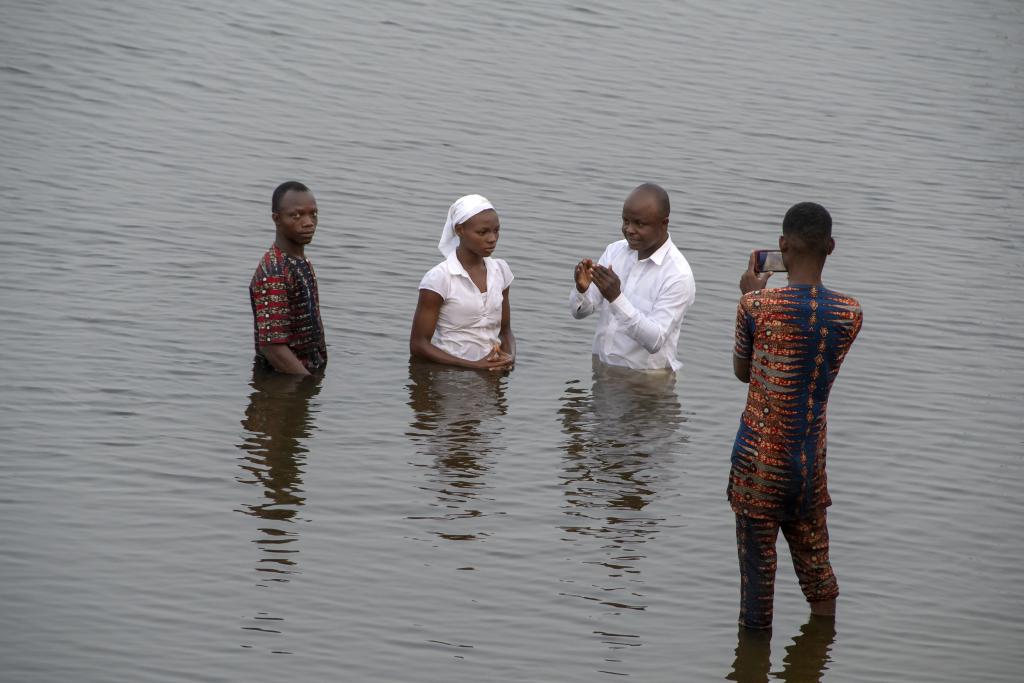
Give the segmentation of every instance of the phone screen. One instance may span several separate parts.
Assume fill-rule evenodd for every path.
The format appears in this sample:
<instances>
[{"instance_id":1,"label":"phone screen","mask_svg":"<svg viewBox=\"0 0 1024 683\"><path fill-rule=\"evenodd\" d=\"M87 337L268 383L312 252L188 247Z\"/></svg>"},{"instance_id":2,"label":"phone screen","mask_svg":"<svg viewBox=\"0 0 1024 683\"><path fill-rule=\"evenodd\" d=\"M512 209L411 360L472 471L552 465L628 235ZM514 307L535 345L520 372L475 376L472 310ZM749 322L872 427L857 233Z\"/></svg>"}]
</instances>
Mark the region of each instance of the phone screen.
<instances>
[{"instance_id":1,"label":"phone screen","mask_svg":"<svg viewBox=\"0 0 1024 683\"><path fill-rule=\"evenodd\" d=\"M756 253L756 272L786 272L787 269L783 261L781 252L776 250L758 250Z\"/></svg>"}]
</instances>

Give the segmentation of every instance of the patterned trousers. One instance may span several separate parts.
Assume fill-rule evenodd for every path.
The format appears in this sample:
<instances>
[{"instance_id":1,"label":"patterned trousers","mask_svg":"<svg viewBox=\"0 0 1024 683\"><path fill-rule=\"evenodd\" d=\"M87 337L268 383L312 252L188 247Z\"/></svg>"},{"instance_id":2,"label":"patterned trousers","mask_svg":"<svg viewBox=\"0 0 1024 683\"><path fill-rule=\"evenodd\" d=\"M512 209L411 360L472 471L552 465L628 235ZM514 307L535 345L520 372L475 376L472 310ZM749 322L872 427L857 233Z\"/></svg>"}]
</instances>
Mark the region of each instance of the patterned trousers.
<instances>
[{"instance_id":1,"label":"patterned trousers","mask_svg":"<svg viewBox=\"0 0 1024 683\"><path fill-rule=\"evenodd\" d=\"M777 565L776 543L780 527L788 544L801 589L808 602L814 603L834 599L839 594L837 581L829 560L829 542L825 509L821 508L809 518L787 521L754 518L736 514L736 530L741 579L741 603L739 621L741 625L753 628L771 628L773 616L774 584Z\"/></svg>"}]
</instances>

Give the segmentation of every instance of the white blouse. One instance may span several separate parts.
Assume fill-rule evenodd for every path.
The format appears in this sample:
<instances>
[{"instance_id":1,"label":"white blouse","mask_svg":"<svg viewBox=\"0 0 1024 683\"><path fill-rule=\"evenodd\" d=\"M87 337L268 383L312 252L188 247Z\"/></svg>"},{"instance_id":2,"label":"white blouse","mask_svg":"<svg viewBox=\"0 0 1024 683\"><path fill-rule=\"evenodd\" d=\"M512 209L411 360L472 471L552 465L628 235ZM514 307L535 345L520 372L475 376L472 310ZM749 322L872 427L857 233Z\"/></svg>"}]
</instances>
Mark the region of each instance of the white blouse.
<instances>
[{"instance_id":1,"label":"white blouse","mask_svg":"<svg viewBox=\"0 0 1024 683\"><path fill-rule=\"evenodd\" d=\"M453 251L446 260L428 271L421 280L419 288L436 292L444 299L431 343L455 357L473 361L483 359L499 340L504 292L514 279L511 270L503 259L484 257L487 274L487 292L481 292L473 281Z\"/></svg>"}]
</instances>

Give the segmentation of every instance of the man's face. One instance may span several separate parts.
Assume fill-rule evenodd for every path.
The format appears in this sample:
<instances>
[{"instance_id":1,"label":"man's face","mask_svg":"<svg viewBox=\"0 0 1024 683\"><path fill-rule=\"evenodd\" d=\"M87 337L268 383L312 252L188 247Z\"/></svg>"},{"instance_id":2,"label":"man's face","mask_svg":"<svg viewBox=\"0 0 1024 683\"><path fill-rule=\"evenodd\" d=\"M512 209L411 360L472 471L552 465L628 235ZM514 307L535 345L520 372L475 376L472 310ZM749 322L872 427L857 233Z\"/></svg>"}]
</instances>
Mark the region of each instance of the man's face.
<instances>
[{"instance_id":1,"label":"man's face","mask_svg":"<svg viewBox=\"0 0 1024 683\"><path fill-rule=\"evenodd\" d=\"M459 226L458 231L462 246L471 252L482 257L490 256L496 246L499 237L500 223L497 212L493 210L485 210L473 216Z\"/></svg>"},{"instance_id":2,"label":"man's face","mask_svg":"<svg viewBox=\"0 0 1024 683\"><path fill-rule=\"evenodd\" d=\"M278 211L273 213L272 217L279 232L284 238L291 242L302 245L310 243L312 239L317 226L318 216L316 201L312 193L289 190L280 200Z\"/></svg>"},{"instance_id":3,"label":"man's face","mask_svg":"<svg viewBox=\"0 0 1024 683\"><path fill-rule=\"evenodd\" d=\"M622 214L622 233L631 249L635 250L646 257L667 237L668 218L662 215L655 196L648 192L634 192L629 196L624 204Z\"/></svg>"}]
</instances>

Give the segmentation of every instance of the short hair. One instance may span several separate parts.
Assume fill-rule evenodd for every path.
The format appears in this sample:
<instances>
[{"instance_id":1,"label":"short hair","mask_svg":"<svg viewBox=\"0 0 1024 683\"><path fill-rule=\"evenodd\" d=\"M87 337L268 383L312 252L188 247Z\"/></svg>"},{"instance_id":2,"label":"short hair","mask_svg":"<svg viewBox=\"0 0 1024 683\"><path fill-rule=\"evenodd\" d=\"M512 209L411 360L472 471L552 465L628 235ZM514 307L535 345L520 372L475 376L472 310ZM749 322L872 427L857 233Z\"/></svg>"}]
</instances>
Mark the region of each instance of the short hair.
<instances>
[{"instance_id":1,"label":"short hair","mask_svg":"<svg viewBox=\"0 0 1024 683\"><path fill-rule=\"evenodd\" d=\"M663 217L665 218L669 217L670 211L670 205L669 196L666 190L656 183L645 182L635 188L633 192L642 192L647 193L653 196Z\"/></svg>"},{"instance_id":2,"label":"short hair","mask_svg":"<svg viewBox=\"0 0 1024 683\"><path fill-rule=\"evenodd\" d=\"M310 192L309 188L304 183L292 180L282 183L276 187L272 195L272 212L277 213L279 210L281 200L287 192L291 191L304 192Z\"/></svg>"},{"instance_id":3,"label":"short hair","mask_svg":"<svg viewBox=\"0 0 1024 683\"><path fill-rule=\"evenodd\" d=\"M785 215L783 222L783 234L788 237L796 238L807 251L827 252L828 242L831 237L832 221L830 214L822 205L812 202L802 202L792 206Z\"/></svg>"}]
</instances>

